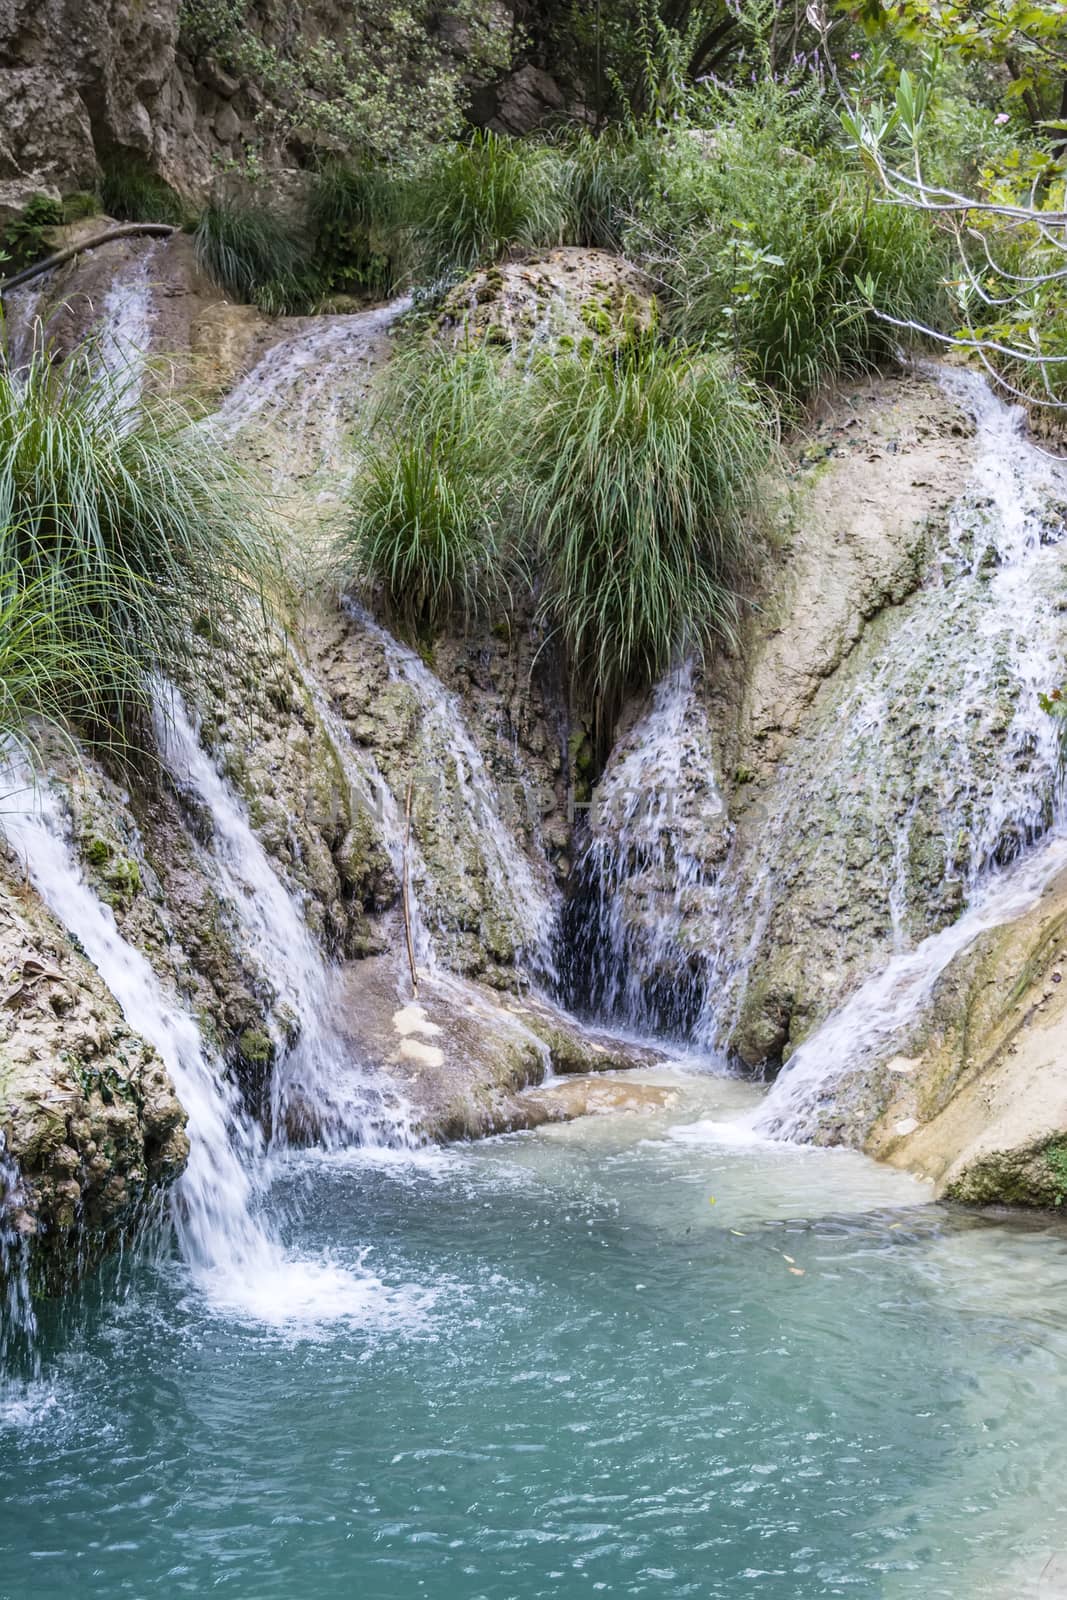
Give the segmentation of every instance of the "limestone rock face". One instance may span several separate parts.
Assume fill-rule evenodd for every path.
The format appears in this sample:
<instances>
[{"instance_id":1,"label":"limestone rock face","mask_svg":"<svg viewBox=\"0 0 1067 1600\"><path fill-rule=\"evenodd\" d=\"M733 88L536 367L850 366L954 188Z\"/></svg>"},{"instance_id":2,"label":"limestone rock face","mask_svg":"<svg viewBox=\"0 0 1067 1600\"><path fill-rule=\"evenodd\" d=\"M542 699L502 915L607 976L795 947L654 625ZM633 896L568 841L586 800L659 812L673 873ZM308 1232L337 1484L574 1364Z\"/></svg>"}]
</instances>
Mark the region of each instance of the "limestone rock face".
<instances>
[{"instance_id":1,"label":"limestone rock face","mask_svg":"<svg viewBox=\"0 0 1067 1600\"><path fill-rule=\"evenodd\" d=\"M657 970L643 974L676 991L701 985L707 999L694 1025L753 1069L774 1068L893 948L895 917L917 938L956 915L960 873L946 870L941 811L951 796L930 734L931 708L943 692L944 640L934 636L927 654L900 641L939 605L937 552L946 535L950 509L967 483L973 453L970 421L930 380L907 376L883 378L840 392L793 447L787 489L772 508L760 583L738 646L695 674L671 740L687 742L684 762L652 762L645 810L664 819L655 839L622 863L618 899L632 946L653 950ZM623 737L600 791L606 795L634 759L627 741L665 723L653 704ZM1003 709L991 701L971 730L977 767L996 759L992 738ZM876 690L885 662L900 655L901 693ZM895 860L898 823L916 801L905 860ZM971 790L977 798L984 778L976 769ZM603 808L594 792L594 831Z\"/></svg>"},{"instance_id":2,"label":"limestone rock face","mask_svg":"<svg viewBox=\"0 0 1067 1600\"><path fill-rule=\"evenodd\" d=\"M599 1109L609 1110L623 1095L616 1079L598 1096L586 1076L660 1065L660 1052L619 1039L601 1030L584 1028L543 998L494 992L481 984L442 973L421 977L417 995L413 995L401 964L394 955L351 964L345 971L345 1006L354 1054L400 1089L411 1108L416 1134L434 1141L477 1138L526 1128ZM646 1109L655 1099L636 1093L632 1109ZM542 1087L546 1075L562 1082Z\"/></svg>"},{"instance_id":3,"label":"limestone rock face","mask_svg":"<svg viewBox=\"0 0 1067 1600\"><path fill-rule=\"evenodd\" d=\"M0 949L5 989L0 1004L0 1131L4 1150L20 1167L19 1215L4 1221L35 1237L38 1267L56 1284L62 1281L75 1260L83 1266L135 1229L164 1188L182 1172L188 1152L184 1115L166 1071L155 1052L126 1025L120 1009L95 972L25 884L17 861L9 857L0 864Z\"/></svg>"},{"instance_id":4,"label":"limestone rock face","mask_svg":"<svg viewBox=\"0 0 1067 1600\"><path fill-rule=\"evenodd\" d=\"M444 341L460 344L473 337L510 350L568 348L597 341L608 342L639 328L649 328L655 316L655 301L651 285L635 267L608 252L581 247L563 246L478 270L448 293L437 317L436 333Z\"/></svg>"},{"instance_id":5,"label":"limestone rock face","mask_svg":"<svg viewBox=\"0 0 1067 1600\"><path fill-rule=\"evenodd\" d=\"M882 1109L866 1137L870 1153L933 1178L941 1195L969 1203L1059 1206L1067 1202L1067 874L1061 873L1025 917L985 934L944 971L929 1009L906 1044L907 1053L883 1064L876 1082Z\"/></svg>"}]
</instances>

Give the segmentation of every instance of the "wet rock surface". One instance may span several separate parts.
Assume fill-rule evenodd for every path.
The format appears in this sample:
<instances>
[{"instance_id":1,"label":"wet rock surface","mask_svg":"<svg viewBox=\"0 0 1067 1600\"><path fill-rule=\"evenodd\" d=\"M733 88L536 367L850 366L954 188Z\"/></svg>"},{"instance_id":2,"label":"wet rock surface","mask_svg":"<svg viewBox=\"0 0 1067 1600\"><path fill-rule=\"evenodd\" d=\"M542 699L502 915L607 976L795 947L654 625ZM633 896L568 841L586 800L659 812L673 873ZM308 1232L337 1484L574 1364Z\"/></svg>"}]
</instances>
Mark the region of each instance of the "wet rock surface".
<instances>
[{"instance_id":1,"label":"wet rock surface","mask_svg":"<svg viewBox=\"0 0 1067 1600\"><path fill-rule=\"evenodd\" d=\"M164 1190L183 1170L188 1149L183 1112L166 1071L155 1052L127 1026L117 1004L96 973L24 881L19 863L9 852L0 863L0 960L3 964L4 992L0 1002L0 1131L5 1152L19 1164L22 1180L14 1226L34 1239L36 1269L54 1288L133 1232L150 1213Z\"/></svg>"},{"instance_id":2,"label":"wet rock surface","mask_svg":"<svg viewBox=\"0 0 1067 1600\"><path fill-rule=\"evenodd\" d=\"M907 1055L897 1054L884 1063L873 1084L882 1106L865 1137L870 1153L933 1178L942 1196L968 1203L1060 1207L1067 1198L1067 877L1060 873L1030 912L1015 922L986 933L942 974L930 1007L905 1045Z\"/></svg>"}]
</instances>

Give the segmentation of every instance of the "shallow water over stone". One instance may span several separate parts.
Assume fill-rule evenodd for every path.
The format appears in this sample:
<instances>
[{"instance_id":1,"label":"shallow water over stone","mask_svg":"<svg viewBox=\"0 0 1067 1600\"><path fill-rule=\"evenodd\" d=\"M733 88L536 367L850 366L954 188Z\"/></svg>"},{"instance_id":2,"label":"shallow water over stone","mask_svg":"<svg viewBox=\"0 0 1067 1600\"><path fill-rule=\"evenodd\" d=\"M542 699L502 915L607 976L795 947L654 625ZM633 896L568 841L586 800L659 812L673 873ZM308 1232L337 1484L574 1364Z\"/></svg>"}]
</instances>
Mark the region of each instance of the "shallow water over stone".
<instances>
[{"instance_id":1,"label":"shallow water over stone","mask_svg":"<svg viewBox=\"0 0 1067 1600\"><path fill-rule=\"evenodd\" d=\"M774 1600L856 1593L893 1599L1001 1600L1042 1594L1037 1578L1063 1540L1058 1512L1067 1457L1057 1392L1067 1353L1067 1235L1055 1225L994 1223L932 1208L921 1185L852 1154L740 1141L725 1145L706 1125L746 1111L757 1091L731 1080L682 1078L672 1109L651 1115L607 1116L446 1152L371 1152L293 1157L267 1201L300 1255L363 1273L363 1299L290 1298L281 1284L239 1313L206 1301L176 1258L128 1264L69 1306L62 1330L44 1320L44 1375L0 1413L0 1460L7 1502L0 1534L0 1593L23 1597L184 1595L283 1596L529 1600L545 1595L764 1596Z\"/></svg>"}]
</instances>

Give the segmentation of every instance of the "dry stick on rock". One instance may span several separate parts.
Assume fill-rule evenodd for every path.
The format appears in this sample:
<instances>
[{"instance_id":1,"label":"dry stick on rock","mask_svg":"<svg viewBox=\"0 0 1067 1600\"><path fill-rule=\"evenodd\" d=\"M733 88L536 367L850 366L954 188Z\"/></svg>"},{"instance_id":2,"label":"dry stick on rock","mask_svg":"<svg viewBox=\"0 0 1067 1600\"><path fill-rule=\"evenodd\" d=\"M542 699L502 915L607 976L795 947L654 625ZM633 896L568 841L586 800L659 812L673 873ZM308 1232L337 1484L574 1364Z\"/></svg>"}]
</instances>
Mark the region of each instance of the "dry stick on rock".
<instances>
[{"instance_id":1,"label":"dry stick on rock","mask_svg":"<svg viewBox=\"0 0 1067 1600\"><path fill-rule=\"evenodd\" d=\"M402 877L402 897L405 932L408 958L414 996L418 997L418 982L411 928L409 877L409 849L411 829L411 816L414 779L412 775L407 788L405 818L405 830Z\"/></svg>"}]
</instances>

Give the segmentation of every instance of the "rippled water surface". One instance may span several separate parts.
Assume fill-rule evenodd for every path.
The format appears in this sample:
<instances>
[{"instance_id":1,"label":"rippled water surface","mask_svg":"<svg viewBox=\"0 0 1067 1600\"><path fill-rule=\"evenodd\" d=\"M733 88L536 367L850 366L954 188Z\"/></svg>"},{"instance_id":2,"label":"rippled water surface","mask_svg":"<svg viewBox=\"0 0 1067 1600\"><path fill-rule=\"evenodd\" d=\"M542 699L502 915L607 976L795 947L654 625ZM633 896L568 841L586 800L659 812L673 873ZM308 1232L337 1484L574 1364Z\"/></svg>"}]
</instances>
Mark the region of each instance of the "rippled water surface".
<instances>
[{"instance_id":1,"label":"rippled water surface","mask_svg":"<svg viewBox=\"0 0 1067 1600\"><path fill-rule=\"evenodd\" d=\"M1067 1232L1050 1223L992 1223L932 1207L921 1185L848 1154L730 1141L728 1119L752 1100L743 1085L684 1079L669 1111L645 1118L610 1116L456 1151L409 1157L300 1157L281 1174L268 1203L285 1212L290 1250L308 1264L243 1299L211 1298L173 1258L111 1270L46 1337L42 1380L0 1392L0 1594L5 1600L166 1595L466 1600L592 1595L797 1600L826 1595L1005 1600L1067 1593L1048 1565L1067 1541Z\"/></svg>"}]
</instances>

